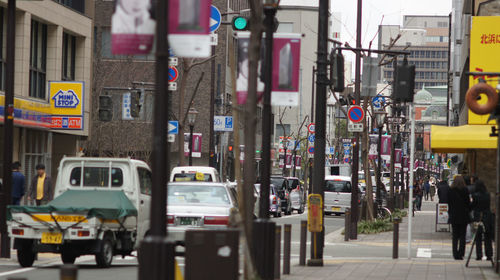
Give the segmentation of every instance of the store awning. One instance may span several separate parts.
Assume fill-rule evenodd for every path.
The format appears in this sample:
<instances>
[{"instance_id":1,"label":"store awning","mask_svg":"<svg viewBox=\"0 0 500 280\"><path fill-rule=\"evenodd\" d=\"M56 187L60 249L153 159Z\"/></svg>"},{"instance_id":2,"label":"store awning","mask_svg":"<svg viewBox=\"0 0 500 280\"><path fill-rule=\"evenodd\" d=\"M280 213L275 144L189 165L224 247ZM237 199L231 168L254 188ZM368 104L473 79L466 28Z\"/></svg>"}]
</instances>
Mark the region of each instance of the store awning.
<instances>
[{"instance_id":1,"label":"store awning","mask_svg":"<svg viewBox=\"0 0 500 280\"><path fill-rule=\"evenodd\" d=\"M492 125L466 125L454 127L431 125L431 148L433 152L442 153L462 153L469 149L497 149L497 137L490 137L490 133L492 132Z\"/></svg>"}]
</instances>

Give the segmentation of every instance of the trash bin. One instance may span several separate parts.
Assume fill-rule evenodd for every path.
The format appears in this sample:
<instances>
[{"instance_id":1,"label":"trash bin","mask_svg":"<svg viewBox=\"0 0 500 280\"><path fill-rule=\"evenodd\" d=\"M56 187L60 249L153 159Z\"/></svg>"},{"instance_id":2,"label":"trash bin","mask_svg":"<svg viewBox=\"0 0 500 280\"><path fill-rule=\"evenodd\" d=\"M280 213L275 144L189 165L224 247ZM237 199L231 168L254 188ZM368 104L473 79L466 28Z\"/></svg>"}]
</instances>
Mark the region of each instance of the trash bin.
<instances>
[{"instance_id":1,"label":"trash bin","mask_svg":"<svg viewBox=\"0 0 500 280\"><path fill-rule=\"evenodd\" d=\"M239 230L227 229L229 230L190 230L186 231L185 240L185 280L209 279L228 280L238 279L239 267Z\"/></svg>"}]
</instances>

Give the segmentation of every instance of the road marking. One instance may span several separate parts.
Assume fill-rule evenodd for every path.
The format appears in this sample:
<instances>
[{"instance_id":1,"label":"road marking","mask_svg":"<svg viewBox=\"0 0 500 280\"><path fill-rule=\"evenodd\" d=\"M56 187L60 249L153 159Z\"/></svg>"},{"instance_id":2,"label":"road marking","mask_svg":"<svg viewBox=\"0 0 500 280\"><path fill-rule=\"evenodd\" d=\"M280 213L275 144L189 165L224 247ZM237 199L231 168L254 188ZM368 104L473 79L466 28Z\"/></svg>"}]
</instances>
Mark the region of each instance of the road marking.
<instances>
[{"instance_id":1,"label":"road marking","mask_svg":"<svg viewBox=\"0 0 500 280\"><path fill-rule=\"evenodd\" d=\"M416 257L419 258L431 258L432 256L432 249L430 248L418 248L417 251Z\"/></svg>"},{"instance_id":2,"label":"road marking","mask_svg":"<svg viewBox=\"0 0 500 280\"><path fill-rule=\"evenodd\" d=\"M0 277L6 276L19 273L27 272L33 270L37 269L35 268L37 267L30 267L28 268L23 268L10 271L6 272L0 273Z\"/></svg>"}]
</instances>

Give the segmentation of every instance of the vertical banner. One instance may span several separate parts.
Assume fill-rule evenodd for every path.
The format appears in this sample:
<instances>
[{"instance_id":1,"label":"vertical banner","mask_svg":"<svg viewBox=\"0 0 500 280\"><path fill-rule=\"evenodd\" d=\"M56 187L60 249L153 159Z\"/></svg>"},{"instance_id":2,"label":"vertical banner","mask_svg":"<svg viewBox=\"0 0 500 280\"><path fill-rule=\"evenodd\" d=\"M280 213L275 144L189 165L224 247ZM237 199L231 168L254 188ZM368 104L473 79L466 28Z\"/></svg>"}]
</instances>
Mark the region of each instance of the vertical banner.
<instances>
[{"instance_id":1,"label":"vertical banner","mask_svg":"<svg viewBox=\"0 0 500 280\"><path fill-rule=\"evenodd\" d=\"M378 154L378 135L374 134L370 134L372 135L369 135L369 151L368 158L371 160L373 160L377 158Z\"/></svg>"},{"instance_id":2,"label":"vertical banner","mask_svg":"<svg viewBox=\"0 0 500 280\"><path fill-rule=\"evenodd\" d=\"M301 34L275 33L273 41L273 58L272 81L272 89L271 104L274 106L298 106L300 59ZM238 105L245 104L248 91L248 51L250 32L237 32L238 44L238 63L237 72L238 74L236 84ZM264 37L263 39L258 70L257 93L259 102L262 98L264 86L262 75L262 70L265 65L263 62L265 51Z\"/></svg>"},{"instance_id":3,"label":"vertical banner","mask_svg":"<svg viewBox=\"0 0 500 280\"><path fill-rule=\"evenodd\" d=\"M395 163L397 164L401 164L402 162L402 149L395 149Z\"/></svg>"},{"instance_id":4,"label":"vertical banner","mask_svg":"<svg viewBox=\"0 0 500 280\"><path fill-rule=\"evenodd\" d=\"M391 153L391 136L389 135L383 135L382 138L381 154L384 155L390 155Z\"/></svg>"},{"instance_id":5,"label":"vertical banner","mask_svg":"<svg viewBox=\"0 0 500 280\"><path fill-rule=\"evenodd\" d=\"M112 16L111 29L112 54L119 54L129 55L138 54L149 54L153 45L155 33L155 26L156 22L152 18L151 13L152 9L151 0L116 0L115 10Z\"/></svg>"},{"instance_id":6,"label":"vertical banner","mask_svg":"<svg viewBox=\"0 0 500 280\"><path fill-rule=\"evenodd\" d=\"M295 159L295 166L296 170L300 170L301 168L302 157L297 155Z\"/></svg>"},{"instance_id":7,"label":"vertical banner","mask_svg":"<svg viewBox=\"0 0 500 280\"><path fill-rule=\"evenodd\" d=\"M192 157L195 158L201 158L202 137L202 133L193 133L192 142L193 148ZM184 154L185 156L189 156L189 147L190 149L189 142L190 134L188 133L184 133Z\"/></svg>"},{"instance_id":8,"label":"vertical banner","mask_svg":"<svg viewBox=\"0 0 500 280\"><path fill-rule=\"evenodd\" d=\"M183 57L190 57L194 58L209 57L211 53L210 24L211 0L169 0L169 44L176 56Z\"/></svg>"},{"instance_id":9,"label":"vertical banner","mask_svg":"<svg viewBox=\"0 0 500 280\"><path fill-rule=\"evenodd\" d=\"M287 154L286 157L286 168L292 168L293 154Z\"/></svg>"}]
</instances>

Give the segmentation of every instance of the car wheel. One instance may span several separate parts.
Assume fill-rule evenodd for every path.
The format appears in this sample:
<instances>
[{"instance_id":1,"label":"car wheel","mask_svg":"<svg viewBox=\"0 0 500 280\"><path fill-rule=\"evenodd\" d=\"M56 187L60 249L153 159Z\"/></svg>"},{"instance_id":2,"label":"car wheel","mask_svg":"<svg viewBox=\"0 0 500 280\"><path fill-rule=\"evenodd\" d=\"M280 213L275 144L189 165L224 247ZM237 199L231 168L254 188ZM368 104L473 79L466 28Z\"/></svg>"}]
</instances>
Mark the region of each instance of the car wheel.
<instances>
[{"instance_id":1,"label":"car wheel","mask_svg":"<svg viewBox=\"0 0 500 280\"><path fill-rule=\"evenodd\" d=\"M300 209L299 207L298 214L300 214L304 213L304 209L302 206Z\"/></svg>"},{"instance_id":2,"label":"car wheel","mask_svg":"<svg viewBox=\"0 0 500 280\"><path fill-rule=\"evenodd\" d=\"M19 240L19 247L17 250L17 257L19 264L23 267L31 267L33 264L36 257L36 252L33 251L33 244L32 240Z\"/></svg>"},{"instance_id":3,"label":"car wheel","mask_svg":"<svg viewBox=\"0 0 500 280\"><path fill-rule=\"evenodd\" d=\"M113 259L113 246L110 238L106 237L102 240L99 252L99 253L95 254L95 259L98 267L105 268L110 267Z\"/></svg>"}]
</instances>

